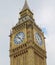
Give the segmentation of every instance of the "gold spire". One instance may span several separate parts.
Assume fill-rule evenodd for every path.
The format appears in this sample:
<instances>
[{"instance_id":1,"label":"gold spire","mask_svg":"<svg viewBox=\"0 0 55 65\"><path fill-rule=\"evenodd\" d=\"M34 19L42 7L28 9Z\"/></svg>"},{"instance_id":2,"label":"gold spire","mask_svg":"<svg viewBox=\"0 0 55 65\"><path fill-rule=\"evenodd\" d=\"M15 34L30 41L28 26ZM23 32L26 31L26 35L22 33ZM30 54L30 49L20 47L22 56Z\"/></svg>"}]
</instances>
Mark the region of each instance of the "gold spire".
<instances>
[{"instance_id":1,"label":"gold spire","mask_svg":"<svg viewBox=\"0 0 55 65\"><path fill-rule=\"evenodd\" d=\"M25 3L22 10L23 11L27 9L29 9L30 11L28 4L27 5L27 0L25 0Z\"/></svg>"},{"instance_id":2,"label":"gold spire","mask_svg":"<svg viewBox=\"0 0 55 65\"><path fill-rule=\"evenodd\" d=\"M29 7L27 3L27 0L25 0L24 6L23 7L20 13L19 12L20 16L20 17L27 16L27 15L33 17L33 14Z\"/></svg>"}]
</instances>

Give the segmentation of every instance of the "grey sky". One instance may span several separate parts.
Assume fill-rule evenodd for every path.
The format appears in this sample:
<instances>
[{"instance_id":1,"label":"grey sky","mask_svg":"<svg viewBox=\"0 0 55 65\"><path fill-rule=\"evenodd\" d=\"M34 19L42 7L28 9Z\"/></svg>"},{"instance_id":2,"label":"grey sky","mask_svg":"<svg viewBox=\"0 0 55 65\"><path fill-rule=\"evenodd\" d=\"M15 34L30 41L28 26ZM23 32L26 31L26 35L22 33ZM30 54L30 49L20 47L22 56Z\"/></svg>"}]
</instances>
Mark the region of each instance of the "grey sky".
<instances>
[{"instance_id":1,"label":"grey sky","mask_svg":"<svg viewBox=\"0 0 55 65\"><path fill-rule=\"evenodd\" d=\"M50 65L55 65L55 0L28 0L28 3L31 10L33 11L34 15L34 17L37 25L38 24L42 29L43 27L46 28L47 32L46 36L45 34L46 38L46 42L47 56L47 64ZM0 0L0 65L9 65L10 64L9 55L9 34L10 30L12 27L13 26L18 22L19 14L19 13L21 10L23 6L24 2L24 0Z\"/></svg>"}]
</instances>

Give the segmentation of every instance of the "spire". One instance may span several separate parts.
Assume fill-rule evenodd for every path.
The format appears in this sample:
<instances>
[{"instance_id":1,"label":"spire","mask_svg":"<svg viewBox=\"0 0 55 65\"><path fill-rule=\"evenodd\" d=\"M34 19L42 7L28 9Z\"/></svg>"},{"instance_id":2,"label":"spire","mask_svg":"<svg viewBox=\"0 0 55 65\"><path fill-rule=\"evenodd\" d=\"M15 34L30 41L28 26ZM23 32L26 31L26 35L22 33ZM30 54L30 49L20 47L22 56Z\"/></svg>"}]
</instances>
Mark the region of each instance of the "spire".
<instances>
[{"instance_id":1,"label":"spire","mask_svg":"<svg viewBox=\"0 0 55 65\"><path fill-rule=\"evenodd\" d=\"M33 14L29 7L27 3L27 0L25 0L24 6L23 7L19 14L20 14L20 17L27 16L27 15L33 17ZM24 12L25 12L25 13L24 14Z\"/></svg>"},{"instance_id":2,"label":"spire","mask_svg":"<svg viewBox=\"0 0 55 65\"><path fill-rule=\"evenodd\" d=\"M27 0L25 0L25 3L22 10L23 11L27 9L29 9L30 11L28 4L27 5Z\"/></svg>"}]
</instances>

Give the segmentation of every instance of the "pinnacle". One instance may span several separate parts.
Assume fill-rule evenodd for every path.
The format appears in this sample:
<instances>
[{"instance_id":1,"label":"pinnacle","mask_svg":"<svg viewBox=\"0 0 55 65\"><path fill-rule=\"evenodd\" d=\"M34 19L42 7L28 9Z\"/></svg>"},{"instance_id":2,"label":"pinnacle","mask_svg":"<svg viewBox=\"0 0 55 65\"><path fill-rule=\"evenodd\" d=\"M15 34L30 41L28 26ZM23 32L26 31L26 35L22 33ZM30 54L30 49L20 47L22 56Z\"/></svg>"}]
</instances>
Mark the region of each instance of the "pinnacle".
<instances>
[{"instance_id":1,"label":"pinnacle","mask_svg":"<svg viewBox=\"0 0 55 65\"><path fill-rule=\"evenodd\" d=\"M30 11L28 4L27 5L27 0L25 0L25 3L22 10L23 11L27 9L29 9Z\"/></svg>"}]
</instances>

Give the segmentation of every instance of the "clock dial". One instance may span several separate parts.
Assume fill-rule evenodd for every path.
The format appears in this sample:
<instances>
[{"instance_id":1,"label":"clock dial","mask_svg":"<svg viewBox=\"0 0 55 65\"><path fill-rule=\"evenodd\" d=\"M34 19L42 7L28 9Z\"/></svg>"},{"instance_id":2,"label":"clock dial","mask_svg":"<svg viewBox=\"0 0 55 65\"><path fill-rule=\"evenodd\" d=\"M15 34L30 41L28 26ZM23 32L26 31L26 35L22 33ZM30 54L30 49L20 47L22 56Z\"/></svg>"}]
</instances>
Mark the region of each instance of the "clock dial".
<instances>
[{"instance_id":1,"label":"clock dial","mask_svg":"<svg viewBox=\"0 0 55 65\"><path fill-rule=\"evenodd\" d=\"M19 32L18 35L17 33L14 39L15 44L19 44L20 43L24 41L22 40L26 37L25 36L23 32Z\"/></svg>"},{"instance_id":2,"label":"clock dial","mask_svg":"<svg viewBox=\"0 0 55 65\"><path fill-rule=\"evenodd\" d=\"M35 33L35 38L40 46L41 44L42 46L42 40L41 36L37 33Z\"/></svg>"}]
</instances>

